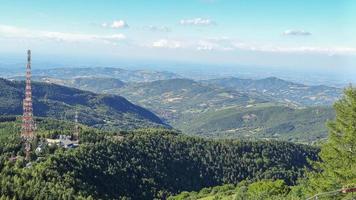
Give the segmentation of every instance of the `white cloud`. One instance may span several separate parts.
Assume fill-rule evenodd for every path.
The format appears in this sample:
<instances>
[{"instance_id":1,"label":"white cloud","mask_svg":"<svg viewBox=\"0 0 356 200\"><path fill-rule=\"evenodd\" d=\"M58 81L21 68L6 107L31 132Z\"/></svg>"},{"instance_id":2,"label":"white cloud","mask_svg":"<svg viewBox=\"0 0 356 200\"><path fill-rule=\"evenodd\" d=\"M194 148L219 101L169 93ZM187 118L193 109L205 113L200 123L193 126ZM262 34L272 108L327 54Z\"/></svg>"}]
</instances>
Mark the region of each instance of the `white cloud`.
<instances>
[{"instance_id":1,"label":"white cloud","mask_svg":"<svg viewBox=\"0 0 356 200\"><path fill-rule=\"evenodd\" d=\"M306 46L303 46L299 47L270 47L261 49L261 51L277 52L288 53L315 53L319 54L336 55L356 55L356 48L342 47L318 47Z\"/></svg>"},{"instance_id":2,"label":"white cloud","mask_svg":"<svg viewBox=\"0 0 356 200\"><path fill-rule=\"evenodd\" d=\"M356 48L346 47L329 47L307 46L281 46L270 44L252 43L244 42L239 40L226 37L220 37L218 38L214 38L196 39L190 38L175 40L161 39L154 42L149 46L157 48L165 48L176 49L181 48L189 50L206 51L214 52L239 51L251 51L255 52L276 53L306 54L313 54L336 55L356 55Z\"/></svg>"},{"instance_id":3,"label":"white cloud","mask_svg":"<svg viewBox=\"0 0 356 200\"><path fill-rule=\"evenodd\" d=\"M211 38L200 40L195 43L195 49L201 51L232 51L236 50L251 51L271 53L287 53L310 54L316 54L337 55L356 55L356 48L344 47L324 47L302 46L278 46L274 45L254 44L242 42L235 39L231 39L224 37L221 38Z\"/></svg>"},{"instance_id":4,"label":"white cloud","mask_svg":"<svg viewBox=\"0 0 356 200\"><path fill-rule=\"evenodd\" d=\"M169 27L165 26L156 26L150 25L152 26L148 26L148 30L156 32L171 32L171 29Z\"/></svg>"},{"instance_id":5,"label":"white cloud","mask_svg":"<svg viewBox=\"0 0 356 200\"><path fill-rule=\"evenodd\" d=\"M227 51L231 51L235 49L235 47L230 39L225 37L220 37L222 38L212 38L201 40L198 42L197 47L196 49L200 51L209 50L209 51L214 50Z\"/></svg>"},{"instance_id":6,"label":"white cloud","mask_svg":"<svg viewBox=\"0 0 356 200\"><path fill-rule=\"evenodd\" d=\"M122 20L116 20L110 23L105 22L101 24L102 27L107 28L120 29L125 28L129 28L129 26L126 21Z\"/></svg>"},{"instance_id":7,"label":"white cloud","mask_svg":"<svg viewBox=\"0 0 356 200\"><path fill-rule=\"evenodd\" d=\"M179 41L173 40L162 39L158 40L152 43L152 47L157 48L165 48L174 49L181 48L182 46L181 42Z\"/></svg>"},{"instance_id":8,"label":"white cloud","mask_svg":"<svg viewBox=\"0 0 356 200\"><path fill-rule=\"evenodd\" d=\"M6 38L16 38L27 39L46 40L50 40L60 42L95 42L102 41L107 42L116 43L122 40L126 39L126 36L122 34L106 35L84 34L80 33L75 33L57 32L49 31L33 30L4 25L0 25L0 36Z\"/></svg>"},{"instance_id":9,"label":"white cloud","mask_svg":"<svg viewBox=\"0 0 356 200\"><path fill-rule=\"evenodd\" d=\"M119 29L120 28L128 28L128 25L125 21L121 20L116 20L118 21L114 21L111 25L111 28Z\"/></svg>"},{"instance_id":10,"label":"white cloud","mask_svg":"<svg viewBox=\"0 0 356 200\"><path fill-rule=\"evenodd\" d=\"M201 18L194 18L192 19L184 19L180 20L179 24L180 23L182 25L189 25L204 26L215 25L217 24L213 21L209 19Z\"/></svg>"},{"instance_id":11,"label":"white cloud","mask_svg":"<svg viewBox=\"0 0 356 200\"><path fill-rule=\"evenodd\" d=\"M288 36L308 36L312 35L312 33L304 30L287 30L283 32L283 35Z\"/></svg>"}]
</instances>

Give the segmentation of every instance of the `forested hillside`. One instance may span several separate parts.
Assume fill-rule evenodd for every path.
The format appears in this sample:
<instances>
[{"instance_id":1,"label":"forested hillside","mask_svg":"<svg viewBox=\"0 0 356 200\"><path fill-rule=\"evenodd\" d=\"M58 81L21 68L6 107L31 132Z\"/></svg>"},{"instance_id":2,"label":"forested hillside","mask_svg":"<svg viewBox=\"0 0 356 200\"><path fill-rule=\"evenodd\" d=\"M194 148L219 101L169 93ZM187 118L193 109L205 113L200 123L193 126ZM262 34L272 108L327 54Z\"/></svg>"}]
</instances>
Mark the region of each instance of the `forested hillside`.
<instances>
[{"instance_id":1,"label":"forested hillside","mask_svg":"<svg viewBox=\"0 0 356 200\"><path fill-rule=\"evenodd\" d=\"M81 197L92 199L142 199L165 198L172 194L176 194L182 191L190 191L226 183L236 183L243 180L276 179L283 179L289 184L294 184L297 178L303 174L303 167L310 167L306 159L316 160L318 149L307 146L284 142L254 142L230 140L209 140L185 136L171 131L153 129L122 133L120 137L112 133L104 133L94 130L84 129L80 137L82 141L78 149L48 151L42 158L32 162L32 167L25 167L24 159L18 158L16 162L9 161L10 157L22 152L18 137L19 123L13 122L0 123L2 138L1 136L0 189L1 198L34 199L43 199L56 197L60 199L77 199ZM33 154L32 159L36 160L39 155Z\"/></svg>"},{"instance_id":2,"label":"forested hillside","mask_svg":"<svg viewBox=\"0 0 356 200\"><path fill-rule=\"evenodd\" d=\"M212 111L199 115L188 123L183 123L178 126L182 131L199 135L217 138L250 138L259 139L263 138L268 139L279 139L297 142L306 142L317 141L327 137L327 132L326 121L334 119L335 114L333 109L329 107L324 107L302 108L298 109L292 108L286 106L269 104L259 104L254 106L241 108L242 107L236 107L224 109L216 111Z\"/></svg>"},{"instance_id":3,"label":"forested hillside","mask_svg":"<svg viewBox=\"0 0 356 200\"><path fill-rule=\"evenodd\" d=\"M236 185L227 185L210 188L205 188L199 191L187 192L183 192L179 195L170 197L169 200L208 200L212 199L235 200L292 200L301 199L348 200L354 199L354 194L346 191L356 187L356 134L355 132L356 122L355 118L356 114L356 88L347 88L344 95L334 106L336 113L336 119L328 123L329 131L329 135L328 139L322 146L319 155L321 160L312 162L313 170L307 172L306 177L300 177L297 185L291 186L287 186L283 180L278 180L274 181L270 180L255 181L245 181L241 182Z\"/></svg>"},{"instance_id":4,"label":"forested hillside","mask_svg":"<svg viewBox=\"0 0 356 200\"><path fill-rule=\"evenodd\" d=\"M293 195L291 191L291 187L285 184L284 180L277 180L275 181L269 180L256 181L258 182L248 183L247 181L243 181L236 185L230 184L225 184L227 185L205 188L197 192L183 192L178 195L169 197L168 200L283 200L290 199L295 200L299 199L297 195Z\"/></svg>"},{"instance_id":5,"label":"forested hillside","mask_svg":"<svg viewBox=\"0 0 356 200\"><path fill-rule=\"evenodd\" d=\"M84 124L98 128L109 129L131 129L141 127L151 127L166 126L162 123L161 119L151 112L141 107L131 103L121 96L113 95L96 94L94 93L52 84L34 82L33 86L34 116L49 117L59 119L74 120L74 114L76 110L79 112L79 121ZM10 81L4 79L0 79L0 107L0 114L5 115L18 115L22 114L22 102L24 94L24 82Z\"/></svg>"}]
</instances>

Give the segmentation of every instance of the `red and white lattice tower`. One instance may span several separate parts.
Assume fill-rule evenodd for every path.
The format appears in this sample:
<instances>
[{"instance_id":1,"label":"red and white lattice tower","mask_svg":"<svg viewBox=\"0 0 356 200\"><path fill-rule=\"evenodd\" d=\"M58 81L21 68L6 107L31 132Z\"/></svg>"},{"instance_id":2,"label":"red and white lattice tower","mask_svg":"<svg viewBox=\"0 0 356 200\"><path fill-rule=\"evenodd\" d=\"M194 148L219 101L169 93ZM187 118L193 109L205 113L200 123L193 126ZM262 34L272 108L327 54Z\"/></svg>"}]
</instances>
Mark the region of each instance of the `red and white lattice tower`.
<instances>
[{"instance_id":1,"label":"red and white lattice tower","mask_svg":"<svg viewBox=\"0 0 356 200\"><path fill-rule=\"evenodd\" d=\"M25 148L26 160L30 160L29 159L31 148L31 144L34 138L34 132L36 128L33 117L33 107L32 98L31 77L31 52L32 51L28 50L28 54L26 72L26 82L25 93L25 97L23 101L23 108L22 127L21 136L25 145Z\"/></svg>"}]
</instances>

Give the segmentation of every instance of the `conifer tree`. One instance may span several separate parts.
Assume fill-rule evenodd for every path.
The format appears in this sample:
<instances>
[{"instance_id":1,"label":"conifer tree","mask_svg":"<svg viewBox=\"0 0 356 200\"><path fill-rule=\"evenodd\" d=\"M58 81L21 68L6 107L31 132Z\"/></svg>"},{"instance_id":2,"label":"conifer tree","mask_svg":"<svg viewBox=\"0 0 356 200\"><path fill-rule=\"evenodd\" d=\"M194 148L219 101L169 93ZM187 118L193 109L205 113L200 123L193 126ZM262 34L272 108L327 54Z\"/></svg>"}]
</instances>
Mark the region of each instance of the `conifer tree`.
<instances>
[{"instance_id":1,"label":"conifer tree","mask_svg":"<svg viewBox=\"0 0 356 200\"><path fill-rule=\"evenodd\" d=\"M352 185L356 185L356 88L350 87L344 90L344 96L338 101L334 105L336 116L335 120L328 123L329 133L328 141L322 146L320 154L321 162L316 163L316 167L320 173L315 173L310 176L310 185L309 190L310 193L330 191L335 190Z\"/></svg>"}]
</instances>

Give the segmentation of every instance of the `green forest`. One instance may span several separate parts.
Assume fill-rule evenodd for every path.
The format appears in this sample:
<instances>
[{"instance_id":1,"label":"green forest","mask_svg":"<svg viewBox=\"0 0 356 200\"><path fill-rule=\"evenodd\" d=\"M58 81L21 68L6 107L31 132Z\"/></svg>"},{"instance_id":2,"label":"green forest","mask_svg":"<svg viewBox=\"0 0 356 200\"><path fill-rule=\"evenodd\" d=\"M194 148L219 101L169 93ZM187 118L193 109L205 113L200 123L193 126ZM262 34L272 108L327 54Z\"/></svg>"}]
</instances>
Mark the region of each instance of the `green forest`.
<instances>
[{"instance_id":1,"label":"green forest","mask_svg":"<svg viewBox=\"0 0 356 200\"><path fill-rule=\"evenodd\" d=\"M303 176L303 167L310 167L306 159L316 160L318 149L284 142L217 141L185 136L171 131L155 129L149 129L123 133L123 139L117 139L113 133L104 133L93 130L85 130L82 135L80 148L65 151L61 149L47 151L47 155L37 155L32 155L32 159L36 160L31 167L26 167L24 160L20 159L14 162L8 160L16 151L21 153L21 147L19 143L13 144L3 141L1 173L1 194L7 197L15 197L19 199L47 198L54 196L77 198L81 197L99 199L118 199L126 197L133 199L143 199L162 198L187 190L198 190L204 187L208 187L225 183L234 183L242 180L275 179L283 179L290 184L294 184L298 177Z\"/></svg>"},{"instance_id":2,"label":"green forest","mask_svg":"<svg viewBox=\"0 0 356 200\"><path fill-rule=\"evenodd\" d=\"M343 194L339 189L355 188L356 186L356 106L356 88L349 88L345 90L344 97L334 104L334 108L336 112L336 120L328 122L329 135L328 140L321 145L318 160L307 162L313 165L311 169L305 171L306 173L304 177L300 177L295 185L288 185L284 180L268 179L255 181L243 181L236 184L230 184L221 186L206 188L199 191L191 192L184 192L169 199L176 200L186 199L191 200L195 199L206 200L249 200L261 200L268 199L272 200L279 199L305 199L309 198L316 199L355 199L355 193Z\"/></svg>"}]
</instances>

